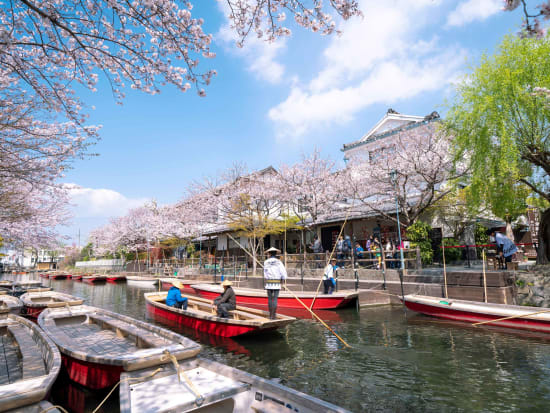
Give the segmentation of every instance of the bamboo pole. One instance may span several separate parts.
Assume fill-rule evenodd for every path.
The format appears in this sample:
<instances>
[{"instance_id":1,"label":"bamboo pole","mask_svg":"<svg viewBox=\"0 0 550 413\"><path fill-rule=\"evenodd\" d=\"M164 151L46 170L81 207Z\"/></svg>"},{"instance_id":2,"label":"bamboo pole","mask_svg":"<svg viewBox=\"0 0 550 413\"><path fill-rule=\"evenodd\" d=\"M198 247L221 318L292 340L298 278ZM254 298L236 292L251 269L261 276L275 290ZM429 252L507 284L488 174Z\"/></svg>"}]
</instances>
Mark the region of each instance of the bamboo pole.
<instances>
[{"instance_id":1,"label":"bamboo pole","mask_svg":"<svg viewBox=\"0 0 550 413\"><path fill-rule=\"evenodd\" d=\"M482 269L483 273L484 289L484 300L486 304L488 302L487 291L487 284L485 266L485 249L483 249L482 252Z\"/></svg>"},{"instance_id":2,"label":"bamboo pole","mask_svg":"<svg viewBox=\"0 0 550 413\"><path fill-rule=\"evenodd\" d=\"M531 313L506 317L480 322L474 323L471 325L476 326L483 325L497 322L512 319L521 318L535 315L550 312L550 309L545 309L547 310L543 310Z\"/></svg>"},{"instance_id":3,"label":"bamboo pole","mask_svg":"<svg viewBox=\"0 0 550 413\"><path fill-rule=\"evenodd\" d=\"M444 238L442 236L442 254L443 258L444 276L444 280L445 294L445 298L448 298L447 279L446 267L445 254Z\"/></svg>"},{"instance_id":4,"label":"bamboo pole","mask_svg":"<svg viewBox=\"0 0 550 413\"><path fill-rule=\"evenodd\" d=\"M283 287L305 308L324 326L335 336L347 347L350 348L352 347L345 341L331 328L319 317L309 308L305 304L302 300L298 299L300 298L294 294L286 285L287 284L283 284Z\"/></svg>"},{"instance_id":5,"label":"bamboo pole","mask_svg":"<svg viewBox=\"0 0 550 413\"><path fill-rule=\"evenodd\" d=\"M331 328L316 314L301 300L286 286L286 283L281 283L286 290L307 310L325 327L345 345L346 347L350 348L352 347L348 344ZM251 254L241 246L239 242L234 239L229 233L228 236L232 238L243 250L255 260L260 267L264 266Z\"/></svg>"},{"instance_id":6,"label":"bamboo pole","mask_svg":"<svg viewBox=\"0 0 550 413\"><path fill-rule=\"evenodd\" d=\"M349 208L347 212L342 226L336 241L331 252L328 259L325 264L325 267L329 264L334 254L334 252L338 243L338 239L341 237L348 219L351 208ZM321 285L323 281L323 277L321 277L321 279L316 290L316 292L311 304L309 308L310 310L312 309L318 295ZM352 249L351 253L353 253L353 246L352 244Z\"/></svg>"}]
</instances>

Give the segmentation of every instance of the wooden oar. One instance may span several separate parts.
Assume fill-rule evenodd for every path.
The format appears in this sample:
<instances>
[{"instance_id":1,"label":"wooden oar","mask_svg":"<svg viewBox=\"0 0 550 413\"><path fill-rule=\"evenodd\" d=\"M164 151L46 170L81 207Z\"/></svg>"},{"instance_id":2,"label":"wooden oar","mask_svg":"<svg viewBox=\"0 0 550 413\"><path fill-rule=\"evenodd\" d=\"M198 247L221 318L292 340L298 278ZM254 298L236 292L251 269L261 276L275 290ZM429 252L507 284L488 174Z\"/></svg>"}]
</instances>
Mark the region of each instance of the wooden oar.
<instances>
[{"instance_id":1,"label":"wooden oar","mask_svg":"<svg viewBox=\"0 0 550 413\"><path fill-rule=\"evenodd\" d=\"M323 270L324 272L324 269L330 262L333 257L338 241L339 238L341 237L345 227L351 208L349 208L347 212L342 226L341 227L339 234L336 240L337 242L335 243ZM316 290L315 296L314 296L310 306L309 308L310 310L312 309L318 295L321 285L323 282L323 277L321 277L321 279ZM353 244L350 252L353 253Z\"/></svg>"},{"instance_id":2,"label":"wooden oar","mask_svg":"<svg viewBox=\"0 0 550 413\"><path fill-rule=\"evenodd\" d=\"M506 320L526 317L543 313L547 313L550 312L550 308L545 310L539 311L531 313L506 317L480 322L474 323L471 325L476 326L493 323Z\"/></svg>"}]
</instances>

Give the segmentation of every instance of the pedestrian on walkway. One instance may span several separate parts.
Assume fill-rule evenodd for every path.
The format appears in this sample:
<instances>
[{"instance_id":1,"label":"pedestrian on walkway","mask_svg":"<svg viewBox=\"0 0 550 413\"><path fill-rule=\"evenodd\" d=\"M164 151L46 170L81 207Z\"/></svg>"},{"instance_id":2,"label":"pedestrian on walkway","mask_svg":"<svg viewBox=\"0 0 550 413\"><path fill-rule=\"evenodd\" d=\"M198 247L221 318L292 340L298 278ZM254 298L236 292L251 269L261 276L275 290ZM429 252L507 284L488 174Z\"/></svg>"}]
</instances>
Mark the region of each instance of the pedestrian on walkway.
<instances>
[{"instance_id":1,"label":"pedestrian on walkway","mask_svg":"<svg viewBox=\"0 0 550 413\"><path fill-rule=\"evenodd\" d=\"M508 270L508 263L512 261L513 256L517 251L518 249L514 242L508 238L503 234L496 229L495 228L487 230L487 233L495 243L497 247L497 253L500 260L504 262L504 268Z\"/></svg>"},{"instance_id":2,"label":"pedestrian on walkway","mask_svg":"<svg viewBox=\"0 0 550 413\"><path fill-rule=\"evenodd\" d=\"M271 247L266 252L270 257L264 261L264 275L265 287L268 297L268 304L270 319L275 319L276 317L277 303L279 294L281 287L281 283L287 279L287 273L283 263L277 258L277 254L281 252L277 248Z\"/></svg>"},{"instance_id":3,"label":"pedestrian on walkway","mask_svg":"<svg viewBox=\"0 0 550 413\"><path fill-rule=\"evenodd\" d=\"M323 276L324 294L332 294L335 288L336 283L335 280L335 274L338 267L337 264L337 260L334 258L332 258L325 268Z\"/></svg>"}]
</instances>

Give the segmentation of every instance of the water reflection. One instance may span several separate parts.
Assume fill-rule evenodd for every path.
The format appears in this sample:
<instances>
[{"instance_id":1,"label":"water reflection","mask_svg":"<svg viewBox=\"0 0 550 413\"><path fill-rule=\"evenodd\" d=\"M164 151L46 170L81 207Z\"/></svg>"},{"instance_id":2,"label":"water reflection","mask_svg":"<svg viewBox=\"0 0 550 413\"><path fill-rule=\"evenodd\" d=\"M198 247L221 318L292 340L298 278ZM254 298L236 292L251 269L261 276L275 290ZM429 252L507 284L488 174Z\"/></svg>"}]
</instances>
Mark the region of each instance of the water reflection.
<instances>
[{"instance_id":1,"label":"water reflection","mask_svg":"<svg viewBox=\"0 0 550 413\"><path fill-rule=\"evenodd\" d=\"M505 332L487 328L473 328L461 323L445 322L407 312L407 318L401 308L378 307L357 311L353 308L334 311L324 311L321 317L354 348L346 349L321 325L310 318L300 319L280 331L270 334L231 339L223 338L173 326L167 326L201 343L204 356L264 377L276 379L289 386L357 412L468 412L472 411L501 412L550 412L550 340L539 337L525 337L525 333ZM148 320L143 292L156 290L118 284L91 285L72 280L42 280L57 290L85 298L87 303L142 319ZM90 411L102 398L85 391L83 396L74 390L64 391L70 384L61 380L54 386L54 394L75 394L61 404L75 406L72 411ZM118 396L115 391L104 411L116 411ZM160 324L160 320L150 320Z\"/></svg>"}]
</instances>

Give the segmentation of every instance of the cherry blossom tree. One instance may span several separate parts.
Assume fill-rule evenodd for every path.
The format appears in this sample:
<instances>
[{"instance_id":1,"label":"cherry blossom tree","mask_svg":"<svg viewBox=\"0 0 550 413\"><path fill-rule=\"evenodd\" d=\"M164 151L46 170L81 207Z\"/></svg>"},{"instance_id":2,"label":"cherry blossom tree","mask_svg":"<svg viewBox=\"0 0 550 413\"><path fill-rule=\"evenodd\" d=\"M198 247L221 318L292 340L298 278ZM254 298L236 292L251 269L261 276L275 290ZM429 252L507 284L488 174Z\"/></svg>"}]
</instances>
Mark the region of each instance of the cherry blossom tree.
<instances>
[{"instance_id":1,"label":"cherry blossom tree","mask_svg":"<svg viewBox=\"0 0 550 413\"><path fill-rule=\"evenodd\" d=\"M419 125L415 125L411 128L405 128L391 136L385 138L383 147L381 142L377 151L362 155L357 155L349 160L347 171L347 187L350 198L354 199L358 207L377 214L396 223L395 202L396 196L399 207L401 225L405 228L412 224L433 204L450 192L452 188L450 182L463 175L464 169L457 170L453 165L453 157L451 151L451 139L439 129L437 122L426 120Z\"/></svg>"},{"instance_id":2,"label":"cherry blossom tree","mask_svg":"<svg viewBox=\"0 0 550 413\"><path fill-rule=\"evenodd\" d=\"M527 0L503 0L504 5L503 10L506 11L512 11L521 6L524 16L523 25L521 35L526 36L531 36L542 37L546 35L547 29L541 26L540 17L544 20L550 19L550 1L543 2L535 7L536 12L530 10L527 4Z\"/></svg>"},{"instance_id":3,"label":"cherry blossom tree","mask_svg":"<svg viewBox=\"0 0 550 413\"><path fill-rule=\"evenodd\" d=\"M75 87L83 87L95 92L101 77L107 81L117 102L122 102L127 87L152 94L159 93L162 86L171 85L184 92L194 86L200 96L205 96L204 87L210 83L217 71L198 67L200 59L214 57L211 47L212 35L203 30L203 19L192 14L193 3L183 0L138 0L130 2L119 2L111 0L22 0L4 3L0 9L0 149L0 202L9 207L11 221L27 216L32 207L24 209L15 203L20 198L11 188L30 183L33 191L43 192L57 182L73 159L87 155L89 146L97 139L98 128L86 125L87 115L85 105L78 96ZM285 12L293 16L296 24L327 35L337 31L329 11L333 11L344 19L360 14L356 0L329 0L325 8L321 0L226 0L232 25L241 45L250 32L269 41L290 34L290 29L284 26Z\"/></svg>"},{"instance_id":4,"label":"cherry blossom tree","mask_svg":"<svg viewBox=\"0 0 550 413\"><path fill-rule=\"evenodd\" d=\"M335 168L335 163L328 159L323 158L317 149L310 156L302 156L301 161L291 166L282 165L279 169L281 200L287 204L294 215L298 217L302 225L307 228L315 227L319 220L333 212L337 202L343 198L342 183L342 178ZM304 232L302 229L302 242L304 254L306 250Z\"/></svg>"},{"instance_id":5,"label":"cherry blossom tree","mask_svg":"<svg viewBox=\"0 0 550 413\"><path fill-rule=\"evenodd\" d=\"M220 230L229 230L247 238L247 244L240 246L247 250L253 258L253 273L256 274L257 264L257 257L263 244L264 237L270 234L277 234L284 231L284 222L281 218L280 184L277 172L271 167L250 174L243 165L236 165L213 179L208 179L203 182L194 185L193 192L203 194L202 206L211 209L206 215L215 218L215 222Z\"/></svg>"}]
</instances>

